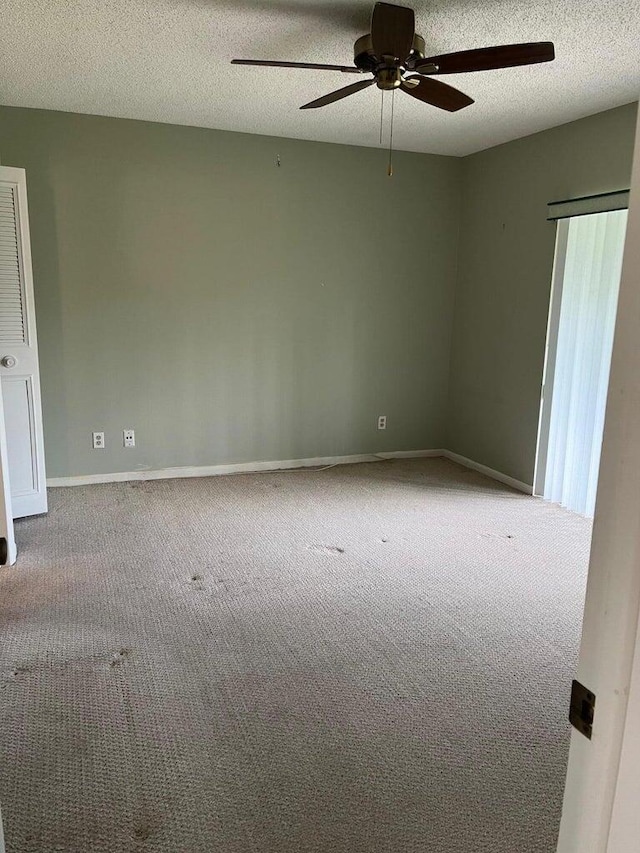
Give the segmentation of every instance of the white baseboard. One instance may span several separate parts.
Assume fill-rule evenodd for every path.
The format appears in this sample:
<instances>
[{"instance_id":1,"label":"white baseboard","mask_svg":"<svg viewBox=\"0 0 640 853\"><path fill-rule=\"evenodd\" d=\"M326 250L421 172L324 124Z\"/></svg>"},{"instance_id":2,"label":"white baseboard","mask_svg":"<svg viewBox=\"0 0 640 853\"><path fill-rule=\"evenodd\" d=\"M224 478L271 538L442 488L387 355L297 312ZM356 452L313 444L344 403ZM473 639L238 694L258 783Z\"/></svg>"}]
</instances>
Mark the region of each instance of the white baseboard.
<instances>
[{"instance_id":1,"label":"white baseboard","mask_svg":"<svg viewBox=\"0 0 640 853\"><path fill-rule=\"evenodd\" d=\"M281 470L289 470L380 461L387 459L400 459L434 457L444 457L525 493L532 494L532 487L511 477L446 449L399 451L382 451L378 453L286 460L261 461L203 466L191 466L72 476L67 477L51 478L47 480L47 487L62 487L120 482L180 478L204 477L248 473L271 472Z\"/></svg>"},{"instance_id":2,"label":"white baseboard","mask_svg":"<svg viewBox=\"0 0 640 853\"><path fill-rule=\"evenodd\" d=\"M254 473L314 467L318 467L379 461L384 459L431 457L444 456L445 450L418 450L416 451L384 451L374 454L361 454L288 460L261 461L203 466L191 466L141 470L100 474L91 474L47 479L47 487L60 487L132 481L181 478L203 477L245 473Z\"/></svg>"},{"instance_id":3,"label":"white baseboard","mask_svg":"<svg viewBox=\"0 0 640 853\"><path fill-rule=\"evenodd\" d=\"M399 451L382 451L373 455L374 459L392 459L415 458L427 458L442 457L446 455L447 451L443 449L435 449L431 450Z\"/></svg>"},{"instance_id":4,"label":"white baseboard","mask_svg":"<svg viewBox=\"0 0 640 853\"><path fill-rule=\"evenodd\" d=\"M533 486L502 473L449 450L443 450L442 455L446 458L463 466L476 471L526 494L533 495Z\"/></svg>"}]
</instances>

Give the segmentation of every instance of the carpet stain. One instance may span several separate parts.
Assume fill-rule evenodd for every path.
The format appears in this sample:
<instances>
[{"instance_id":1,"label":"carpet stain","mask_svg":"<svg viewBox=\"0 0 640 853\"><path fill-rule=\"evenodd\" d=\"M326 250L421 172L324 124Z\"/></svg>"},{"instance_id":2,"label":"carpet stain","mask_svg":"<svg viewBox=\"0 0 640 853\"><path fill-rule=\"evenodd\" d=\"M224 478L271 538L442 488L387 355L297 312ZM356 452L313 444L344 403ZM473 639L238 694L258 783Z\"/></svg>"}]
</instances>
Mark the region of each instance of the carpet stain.
<instances>
[{"instance_id":1,"label":"carpet stain","mask_svg":"<svg viewBox=\"0 0 640 853\"><path fill-rule=\"evenodd\" d=\"M137 821L133 829L133 837L138 841L144 842L149 840L157 828L157 821L147 817L141 816Z\"/></svg>"},{"instance_id":2,"label":"carpet stain","mask_svg":"<svg viewBox=\"0 0 640 853\"><path fill-rule=\"evenodd\" d=\"M3 689L12 684L21 681L21 676L29 674L32 672L32 667L24 664L17 664L11 669L5 672L0 683L0 689Z\"/></svg>"},{"instance_id":3,"label":"carpet stain","mask_svg":"<svg viewBox=\"0 0 640 853\"><path fill-rule=\"evenodd\" d=\"M135 838L141 840L145 841L149 839L152 833L150 825L146 824L141 824L134 829L133 833Z\"/></svg>"},{"instance_id":4,"label":"carpet stain","mask_svg":"<svg viewBox=\"0 0 640 853\"><path fill-rule=\"evenodd\" d=\"M321 546L312 546L311 550L317 553L333 555L334 556L346 553L345 552L345 549L339 546L333 545L323 545Z\"/></svg>"},{"instance_id":5,"label":"carpet stain","mask_svg":"<svg viewBox=\"0 0 640 853\"><path fill-rule=\"evenodd\" d=\"M132 650L123 646L113 657L108 665L112 668L118 667L125 663L127 659L130 655Z\"/></svg>"}]
</instances>

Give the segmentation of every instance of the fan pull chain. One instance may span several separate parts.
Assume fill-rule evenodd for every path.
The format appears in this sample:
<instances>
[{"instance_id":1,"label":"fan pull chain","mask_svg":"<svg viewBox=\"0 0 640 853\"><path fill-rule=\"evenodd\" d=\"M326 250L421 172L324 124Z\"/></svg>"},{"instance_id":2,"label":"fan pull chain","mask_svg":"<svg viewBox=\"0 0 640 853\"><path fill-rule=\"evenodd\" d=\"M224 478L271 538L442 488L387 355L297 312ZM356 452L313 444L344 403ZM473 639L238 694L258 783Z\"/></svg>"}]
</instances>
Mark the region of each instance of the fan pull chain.
<instances>
[{"instance_id":1,"label":"fan pull chain","mask_svg":"<svg viewBox=\"0 0 640 853\"><path fill-rule=\"evenodd\" d=\"M391 116L390 130L389 151L389 155L388 168L387 172L389 177L393 177L393 165L392 161L393 151L393 138L394 116L395 94L395 87L392 91Z\"/></svg>"},{"instance_id":2,"label":"fan pull chain","mask_svg":"<svg viewBox=\"0 0 640 853\"><path fill-rule=\"evenodd\" d=\"M383 130L384 108L384 97L385 91L381 88L381 100L380 123L380 144L382 147L383 141Z\"/></svg>"}]
</instances>

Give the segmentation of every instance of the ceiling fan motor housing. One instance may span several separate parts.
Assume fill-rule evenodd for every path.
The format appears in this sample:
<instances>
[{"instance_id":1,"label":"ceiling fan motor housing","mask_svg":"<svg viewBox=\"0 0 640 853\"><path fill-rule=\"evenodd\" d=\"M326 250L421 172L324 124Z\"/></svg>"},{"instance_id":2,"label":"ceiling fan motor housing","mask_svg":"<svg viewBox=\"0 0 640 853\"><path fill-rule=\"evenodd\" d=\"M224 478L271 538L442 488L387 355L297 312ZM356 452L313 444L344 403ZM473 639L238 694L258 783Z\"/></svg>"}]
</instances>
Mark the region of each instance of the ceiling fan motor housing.
<instances>
[{"instance_id":1,"label":"ceiling fan motor housing","mask_svg":"<svg viewBox=\"0 0 640 853\"><path fill-rule=\"evenodd\" d=\"M371 34L367 34L357 39L354 45L354 65L366 72L375 73L376 69L381 65L382 59L375 56L373 50ZM425 41L422 36L415 34L410 55L401 61L401 66L412 71L416 61L425 58Z\"/></svg>"}]
</instances>

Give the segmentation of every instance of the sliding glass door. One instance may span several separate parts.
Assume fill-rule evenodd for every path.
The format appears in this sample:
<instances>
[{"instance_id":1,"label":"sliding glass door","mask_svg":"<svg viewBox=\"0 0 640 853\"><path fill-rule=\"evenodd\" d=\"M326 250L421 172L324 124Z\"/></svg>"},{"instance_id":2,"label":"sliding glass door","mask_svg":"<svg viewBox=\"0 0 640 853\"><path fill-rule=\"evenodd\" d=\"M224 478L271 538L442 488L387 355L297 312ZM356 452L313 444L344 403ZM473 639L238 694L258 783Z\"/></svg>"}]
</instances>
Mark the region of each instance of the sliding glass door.
<instances>
[{"instance_id":1,"label":"sliding glass door","mask_svg":"<svg viewBox=\"0 0 640 853\"><path fill-rule=\"evenodd\" d=\"M559 220L553 289L549 325L536 475L536 493L583 515L592 516L594 512L615 321L627 216L627 210L620 210Z\"/></svg>"}]
</instances>

